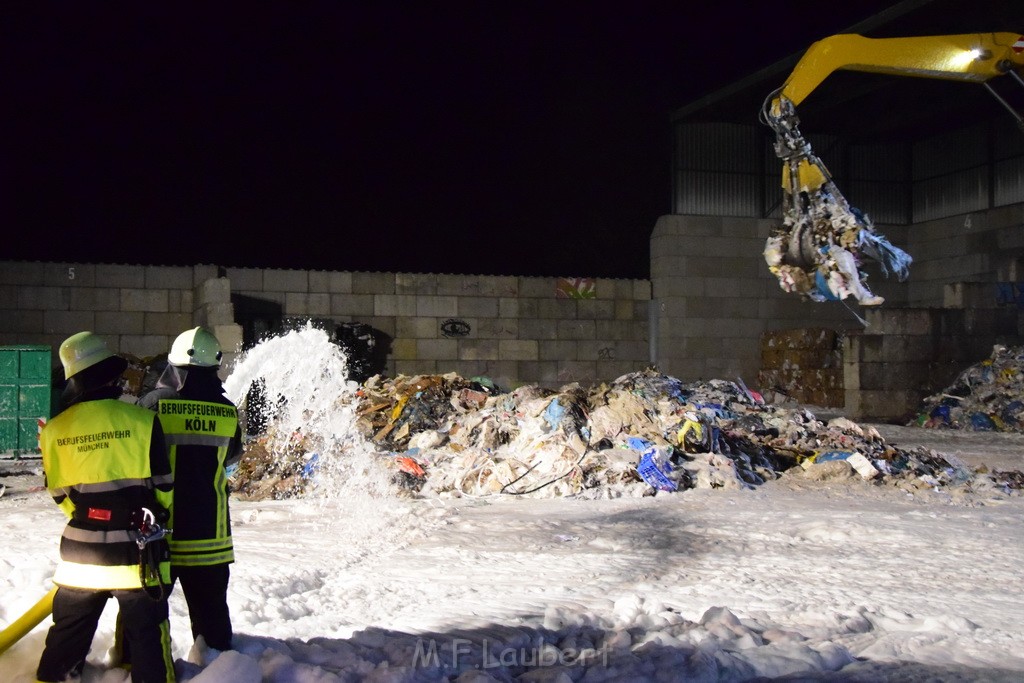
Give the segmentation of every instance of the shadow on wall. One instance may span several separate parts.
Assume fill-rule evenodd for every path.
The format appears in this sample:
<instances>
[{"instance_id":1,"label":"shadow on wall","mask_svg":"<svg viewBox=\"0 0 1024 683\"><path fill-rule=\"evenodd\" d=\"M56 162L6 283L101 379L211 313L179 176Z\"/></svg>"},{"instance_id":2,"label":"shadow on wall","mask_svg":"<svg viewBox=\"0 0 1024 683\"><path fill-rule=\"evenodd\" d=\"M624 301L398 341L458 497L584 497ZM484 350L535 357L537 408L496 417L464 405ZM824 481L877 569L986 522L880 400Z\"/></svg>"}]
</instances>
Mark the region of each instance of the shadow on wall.
<instances>
[{"instance_id":1,"label":"shadow on wall","mask_svg":"<svg viewBox=\"0 0 1024 683\"><path fill-rule=\"evenodd\" d=\"M274 302L238 294L231 294L236 321L243 329L243 351L249 350L264 340L311 325L326 332L332 341L345 352L349 373L347 378L361 384L374 375L383 374L393 339L390 335L365 323L357 322L338 323L328 318L294 317L285 316L281 305ZM246 430L249 435L264 433L269 420L281 406L285 397L275 397L276 406L269 405L262 381L257 379L250 388L243 403L247 423Z\"/></svg>"},{"instance_id":2,"label":"shadow on wall","mask_svg":"<svg viewBox=\"0 0 1024 683\"><path fill-rule=\"evenodd\" d=\"M386 361L391 349L392 336L367 324L358 322L338 324L331 339L344 350L348 360L349 378L361 384L371 377L384 372Z\"/></svg>"},{"instance_id":3,"label":"shadow on wall","mask_svg":"<svg viewBox=\"0 0 1024 683\"><path fill-rule=\"evenodd\" d=\"M283 307L279 303L239 294L231 293L231 299L236 323L242 327L243 339L243 350L248 350L266 338L280 333L283 328Z\"/></svg>"},{"instance_id":4,"label":"shadow on wall","mask_svg":"<svg viewBox=\"0 0 1024 683\"><path fill-rule=\"evenodd\" d=\"M361 384L374 375L383 373L391 347L392 337L380 330L362 322L348 322L340 324L329 318L285 317L282 306L278 303L239 294L231 294L236 321L243 329L243 350L247 350L264 340L310 324L328 333L332 341L344 350L348 360L349 378Z\"/></svg>"},{"instance_id":5,"label":"shadow on wall","mask_svg":"<svg viewBox=\"0 0 1024 683\"><path fill-rule=\"evenodd\" d=\"M391 346L392 337L366 323L352 322L336 325L331 333L331 341L343 349L347 357L348 379L361 384L371 377L383 373ZM247 434L256 435L264 433L269 423L288 400L283 396L276 396L272 405L265 391L265 384L262 378L258 378L251 385L241 408L245 417ZM297 321L285 319L280 327L269 331L260 339L284 333L295 328ZM302 319L301 326L310 323L326 331L324 321ZM327 325L335 325L327 321Z\"/></svg>"}]
</instances>

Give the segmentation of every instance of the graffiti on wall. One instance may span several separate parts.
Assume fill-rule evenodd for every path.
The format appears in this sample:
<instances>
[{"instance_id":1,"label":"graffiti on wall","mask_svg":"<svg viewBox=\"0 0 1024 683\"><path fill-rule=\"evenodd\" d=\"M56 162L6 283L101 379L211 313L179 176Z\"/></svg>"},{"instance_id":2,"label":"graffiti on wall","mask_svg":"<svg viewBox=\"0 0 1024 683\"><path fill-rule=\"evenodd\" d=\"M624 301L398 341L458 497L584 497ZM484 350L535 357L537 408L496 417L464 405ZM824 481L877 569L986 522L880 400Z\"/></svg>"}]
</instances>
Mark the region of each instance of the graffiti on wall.
<instances>
[{"instance_id":1,"label":"graffiti on wall","mask_svg":"<svg viewBox=\"0 0 1024 683\"><path fill-rule=\"evenodd\" d=\"M447 319L441 323L440 327L442 336L447 338L468 336L471 330L470 324L465 321L457 319Z\"/></svg>"},{"instance_id":2,"label":"graffiti on wall","mask_svg":"<svg viewBox=\"0 0 1024 683\"><path fill-rule=\"evenodd\" d=\"M559 278L556 284L556 298L589 299L593 299L597 297L596 286L596 279L592 278Z\"/></svg>"}]
</instances>

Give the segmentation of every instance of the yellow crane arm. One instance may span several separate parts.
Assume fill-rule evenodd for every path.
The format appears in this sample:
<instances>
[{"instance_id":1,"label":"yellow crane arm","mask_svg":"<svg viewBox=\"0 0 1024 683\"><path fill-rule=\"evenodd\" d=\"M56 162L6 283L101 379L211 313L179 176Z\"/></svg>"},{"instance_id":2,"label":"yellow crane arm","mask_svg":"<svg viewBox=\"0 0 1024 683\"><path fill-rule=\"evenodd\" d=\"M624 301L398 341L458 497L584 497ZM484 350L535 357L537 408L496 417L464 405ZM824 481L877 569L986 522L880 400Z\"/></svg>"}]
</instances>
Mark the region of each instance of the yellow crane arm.
<instances>
[{"instance_id":1,"label":"yellow crane arm","mask_svg":"<svg viewBox=\"0 0 1024 683\"><path fill-rule=\"evenodd\" d=\"M884 300L872 294L860 280L856 258L863 254L880 262L885 273L893 272L902 282L908 276L911 257L877 233L867 215L851 207L839 191L826 168L801 133L796 108L832 73L839 69L980 83L1008 109L1024 129L1024 119L987 82L1006 73L1023 85L1024 81L1018 72L1024 65L1024 35L1005 32L935 36L872 39L855 34L838 34L815 42L803 55L784 84L768 96L762 105L761 120L775 132L775 153L782 161L783 219L766 242L764 257L783 289L817 301L854 295L862 305L877 305Z\"/></svg>"},{"instance_id":2,"label":"yellow crane arm","mask_svg":"<svg viewBox=\"0 0 1024 683\"><path fill-rule=\"evenodd\" d=\"M828 182L828 174L820 160L812 156L809 146L799 130L796 109L833 71L848 70L981 83L1011 112L1024 129L1024 119L988 85L987 80L1008 73L1024 87L1024 81L1018 73L1024 66L1024 34L1009 32L872 39L856 34L837 34L813 43L796 65L783 85L771 94L763 106L762 120L774 130L777 136L775 148L778 156L786 161L783 170L783 186L791 190L815 190Z\"/></svg>"},{"instance_id":3,"label":"yellow crane arm","mask_svg":"<svg viewBox=\"0 0 1024 683\"><path fill-rule=\"evenodd\" d=\"M813 43L797 64L775 99L772 113L778 116L777 102L784 97L796 107L835 70L851 70L962 81L983 82L1024 66L1024 37L1017 33L1002 32L918 37L883 38L873 39L854 34L833 35Z\"/></svg>"},{"instance_id":4,"label":"yellow crane arm","mask_svg":"<svg viewBox=\"0 0 1024 683\"><path fill-rule=\"evenodd\" d=\"M854 295L864 305L878 305L883 299L874 295L861 283L855 257L864 254L882 263L884 273L894 272L901 281L906 279L912 258L876 232L868 216L850 206L833 182L827 170L800 131L796 109L831 73L840 69L981 83L1012 113L1024 129L1024 118L993 90L988 80L1007 73L1024 86L1019 70L1024 66L1024 35L1004 32L935 36L870 39L856 34L837 34L813 43L796 65L785 83L763 101L761 120L775 132L775 154L783 161L782 178L783 199L782 222L767 240L764 255L770 269L785 291L796 292L817 301Z\"/></svg>"}]
</instances>

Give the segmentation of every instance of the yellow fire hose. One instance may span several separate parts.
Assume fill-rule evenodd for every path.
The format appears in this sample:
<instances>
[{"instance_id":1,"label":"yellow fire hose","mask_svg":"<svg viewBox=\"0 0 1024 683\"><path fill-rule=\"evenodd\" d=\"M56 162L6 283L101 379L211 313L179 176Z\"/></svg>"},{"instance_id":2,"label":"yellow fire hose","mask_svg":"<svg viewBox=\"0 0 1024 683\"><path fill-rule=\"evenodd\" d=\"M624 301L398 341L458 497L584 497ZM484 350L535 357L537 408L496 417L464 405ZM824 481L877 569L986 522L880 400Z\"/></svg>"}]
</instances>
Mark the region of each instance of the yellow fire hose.
<instances>
[{"instance_id":1,"label":"yellow fire hose","mask_svg":"<svg viewBox=\"0 0 1024 683\"><path fill-rule=\"evenodd\" d=\"M20 617L0 632L0 656L19 640L26 635L45 618L51 614L54 596L57 590L56 586Z\"/></svg>"}]
</instances>

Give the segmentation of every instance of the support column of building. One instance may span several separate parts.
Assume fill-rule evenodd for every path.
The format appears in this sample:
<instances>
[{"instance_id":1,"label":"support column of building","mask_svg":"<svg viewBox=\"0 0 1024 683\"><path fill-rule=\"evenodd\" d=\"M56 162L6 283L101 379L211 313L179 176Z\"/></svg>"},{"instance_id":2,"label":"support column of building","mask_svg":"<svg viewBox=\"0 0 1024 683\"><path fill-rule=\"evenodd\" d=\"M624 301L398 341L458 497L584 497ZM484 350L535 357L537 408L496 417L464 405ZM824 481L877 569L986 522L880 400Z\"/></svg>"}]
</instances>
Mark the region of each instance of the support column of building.
<instances>
[{"instance_id":1,"label":"support column of building","mask_svg":"<svg viewBox=\"0 0 1024 683\"><path fill-rule=\"evenodd\" d=\"M193 323L209 328L214 333L220 343L223 354L220 375L225 378L229 375L236 359L242 348L243 338L242 327L234 320L234 307L231 301L231 281L226 277L206 279L194 289L194 300Z\"/></svg>"}]
</instances>

